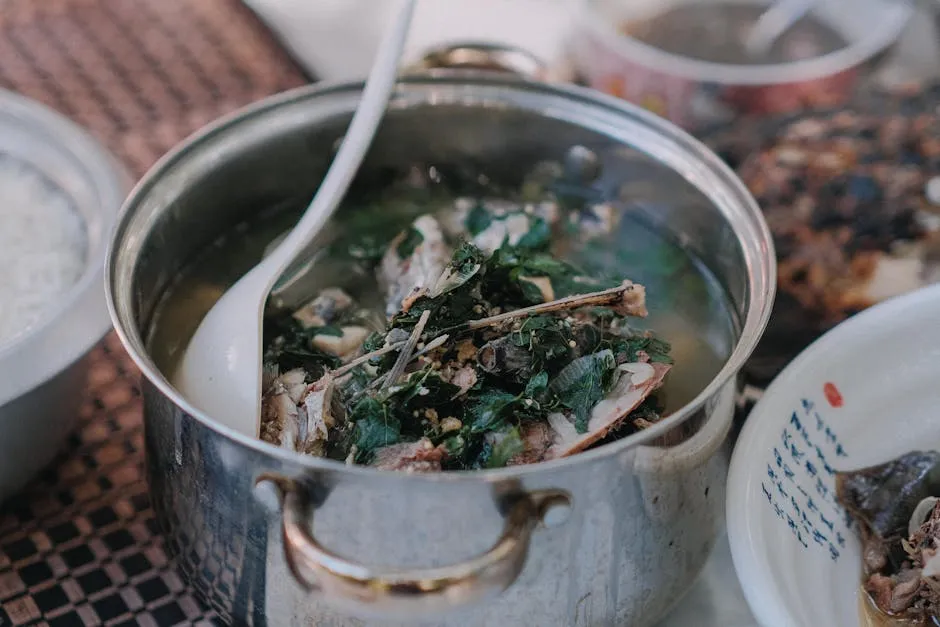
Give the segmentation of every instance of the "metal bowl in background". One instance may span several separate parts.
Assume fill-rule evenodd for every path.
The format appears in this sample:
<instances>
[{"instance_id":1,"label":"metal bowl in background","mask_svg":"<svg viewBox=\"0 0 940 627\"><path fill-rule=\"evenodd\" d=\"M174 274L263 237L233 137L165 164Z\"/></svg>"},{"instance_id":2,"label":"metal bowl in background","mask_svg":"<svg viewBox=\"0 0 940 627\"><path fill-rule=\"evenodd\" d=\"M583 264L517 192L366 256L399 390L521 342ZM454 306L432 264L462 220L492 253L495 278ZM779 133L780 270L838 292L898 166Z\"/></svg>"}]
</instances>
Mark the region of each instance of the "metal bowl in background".
<instances>
[{"instance_id":1,"label":"metal bowl in background","mask_svg":"<svg viewBox=\"0 0 940 627\"><path fill-rule=\"evenodd\" d=\"M83 396L87 370L86 354L110 329L104 290L103 267L109 236L122 201L130 187L130 180L111 155L82 129L57 113L29 99L0 90L0 155L20 162L37 172L66 197L84 222L86 234L85 269L78 281L30 328L7 343L0 343L0 502L16 491L55 456L73 425Z\"/></svg>"},{"instance_id":2,"label":"metal bowl in background","mask_svg":"<svg viewBox=\"0 0 940 627\"><path fill-rule=\"evenodd\" d=\"M816 106L835 106L846 101L877 60L895 44L914 11L909 0L821 0L811 14L840 33L849 45L822 56L786 63L763 65L738 65L703 61L666 52L619 32L624 24L647 19L674 7L689 5L729 5L728 0L671 0L667 4L656 0L579 0L575 28L569 42L569 52L576 71L591 87L641 105L686 128L692 129L726 120L741 114L783 113ZM750 0L753 4L768 5L769 0Z\"/></svg>"},{"instance_id":3,"label":"metal bowl in background","mask_svg":"<svg viewBox=\"0 0 940 627\"><path fill-rule=\"evenodd\" d=\"M360 98L361 84L307 87L266 100L208 128L166 157L143 179L129 199L113 239L107 270L112 313L119 335L143 373L147 467L155 511L184 578L227 620L235 624L350 626L373 624L431 627L499 625L652 625L680 599L702 568L722 526L727 437L731 427L737 373L756 344L767 321L774 293L774 258L768 230L753 199L723 163L695 140L648 112L588 90L522 82L490 73L412 78L400 83L356 184L368 186L408 172L415 163L457 168L482 165L497 183L516 184L538 161L563 158L574 144L598 154L604 174L630 206L693 252L719 279L729 307L720 324L729 331L721 370L693 401L650 429L571 458L498 470L427 474L394 473L296 454L235 432L192 407L170 384L146 342L157 306L174 280L207 246L242 222L288 200L302 208L318 184Z\"/></svg>"}]
</instances>

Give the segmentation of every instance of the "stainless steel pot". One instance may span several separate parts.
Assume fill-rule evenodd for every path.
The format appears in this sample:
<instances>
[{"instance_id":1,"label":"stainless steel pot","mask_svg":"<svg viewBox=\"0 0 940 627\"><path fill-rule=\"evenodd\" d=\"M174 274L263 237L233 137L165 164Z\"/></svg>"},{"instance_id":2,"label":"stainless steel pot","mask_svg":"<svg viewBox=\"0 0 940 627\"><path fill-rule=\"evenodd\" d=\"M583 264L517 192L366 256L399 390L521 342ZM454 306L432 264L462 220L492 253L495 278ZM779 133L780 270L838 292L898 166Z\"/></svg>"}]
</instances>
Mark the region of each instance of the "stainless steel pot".
<instances>
[{"instance_id":1,"label":"stainless steel pot","mask_svg":"<svg viewBox=\"0 0 940 627\"><path fill-rule=\"evenodd\" d=\"M267 100L213 125L162 160L134 190L114 236L107 279L114 324L144 375L147 465L155 509L183 576L227 619L239 624L337 626L375 624L432 626L535 625L648 625L663 615L691 584L708 555L721 524L727 460L723 447L731 424L736 374L764 329L774 292L774 256L767 228L747 191L719 159L681 131L636 107L591 92L483 76L408 79L401 84L363 170L363 179L412 164L485 163L491 175L513 181L539 160L561 157L574 143L586 146L603 158L605 176L642 201L636 207L694 251L721 281L733 313L734 341L722 371L693 402L650 430L575 457L531 466L482 472L424 475L390 473L292 454L228 430L192 408L171 386L151 358L145 341L157 303L183 267L233 225L283 200L311 196L358 101L361 85L304 88Z\"/></svg>"}]
</instances>

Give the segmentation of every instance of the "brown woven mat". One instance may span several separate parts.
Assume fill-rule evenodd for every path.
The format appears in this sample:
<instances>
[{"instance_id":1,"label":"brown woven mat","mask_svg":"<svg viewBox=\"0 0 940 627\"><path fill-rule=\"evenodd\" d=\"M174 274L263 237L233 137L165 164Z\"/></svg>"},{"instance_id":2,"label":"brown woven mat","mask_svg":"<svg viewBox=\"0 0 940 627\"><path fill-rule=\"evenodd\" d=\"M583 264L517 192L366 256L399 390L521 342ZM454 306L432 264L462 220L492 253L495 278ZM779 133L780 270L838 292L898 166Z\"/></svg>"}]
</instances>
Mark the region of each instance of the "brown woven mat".
<instances>
[{"instance_id":1,"label":"brown woven mat","mask_svg":"<svg viewBox=\"0 0 940 627\"><path fill-rule=\"evenodd\" d=\"M0 85L48 104L90 130L138 176L175 143L212 119L264 96L302 84L309 80L248 8L236 0L0 0ZM39 478L0 509L0 627L29 624L70 625L157 625L200 624L218 620L201 606L168 565L150 510L143 475L142 431L137 373L112 335L95 353L87 403L68 450Z\"/></svg>"}]
</instances>

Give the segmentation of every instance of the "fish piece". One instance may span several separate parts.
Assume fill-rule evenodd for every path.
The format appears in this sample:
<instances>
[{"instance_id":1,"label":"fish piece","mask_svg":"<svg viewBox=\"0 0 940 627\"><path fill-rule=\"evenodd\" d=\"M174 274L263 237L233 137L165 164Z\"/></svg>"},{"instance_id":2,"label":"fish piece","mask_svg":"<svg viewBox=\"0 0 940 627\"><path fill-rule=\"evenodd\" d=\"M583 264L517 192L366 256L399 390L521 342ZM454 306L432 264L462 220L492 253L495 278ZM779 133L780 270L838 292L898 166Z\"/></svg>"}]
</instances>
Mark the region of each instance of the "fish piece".
<instances>
[{"instance_id":1,"label":"fish piece","mask_svg":"<svg viewBox=\"0 0 940 627\"><path fill-rule=\"evenodd\" d=\"M558 222L562 214L557 202L549 200L526 203L522 207L516 202L493 198L482 200L476 198L462 197L455 200L452 211L447 212L439 218L444 232L453 239L468 238L467 220L472 210L482 204L482 208L495 220L503 219L514 214L523 214L540 218L550 226ZM499 241L497 247L503 242Z\"/></svg>"},{"instance_id":2,"label":"fish piece","mask_svg":"<svg viewBox=\"0 0 940 627\"><path fill-rule=\"evenodd\" d=\"M314 327L327 326L333 322L353 304L353 299L340 288L331 287L323 290L313 299L292 314L304 329Z\"/></svg>"},{"instance_id":3,"label":"fish piece","mask_svg":"<svg viewBox=\"0 0 940 627\"><path fill-rule=\"evenodd\" d=\"M299 421L299 413L297 405L291 398L281 381L276 381L262 401L262 415L261 436L263 440L291 451L297 451L300 428Z\"/></svg>"},{"instance_id":4,"label":"fish piece","mask_svg":"<svg viewBox=\"0 0 940 627\"><path fill-rule=\"evenodd\" d=\"M306 381L307 373L301 368L296 368L280 375L277 379L284 388L291 400L296 404L300 402L306 390L307 385Z\"/></svg>"},{"instance_id":5,"label":"fish piece","mask_svg":"<svg viewBox=\"0 0 940 627\"><path fill-rule=\"evenodd\" d=\"M404 259L399 254L398 249L408 236L408 232L401 233L392 241L383 257L379 271L379 278L386 291L386 314L391 317L400 311L406 312L417 298L424 294L439 279L451 257L451 251L446 243L438 221L430 215L423 215L415 220L412 227L422 239Z\"/></svg>"},{"instance_id":6,"label":"fish piece","mask_svg":"<svg viewBox=\"0 0 940 627\"><path fill-rule=\"evenodd\" d=\"M581 231L587 238L599 237L610 234L618 225L623 212L617 211L610 203L599 203L586 208L578 217Z\"/></svg>"},{"instance_id":7,"label":"fish piece","mask_svg":"<svg viewBox=\"0 0 940 627\"><path fill-rule=\"evenodd\" d=\"M926 497L940 494L940 453L914 451L887 463L849 472L841 472L836 475L836 495L840 504L877 536L887 539L894 537L906 537L911 514L918 503Z\"/></svg>"},{"instance_id":8,"label":"fish piece","mask_svg":"<svg viewBox=\"0 0 940 627\"><path fill-rule=\"evenodd\" d=\"M478 378L475 369L471 366L463 366L455 371L449 382L459 388L458 392L453 396L456 397L466 394L477 382Z\"/></svg>"},{"instance_id":9,"label":"fish piece","mask_svg":"<svg viewBox=\"0 0 940 627\"><path fill-rule=\"evenodd\" d=\"M866 582L864 588L878 608L884 611L891 606L893 583L891 578L887 576L879 574L873 574Z\"/></svg>"},{"instance_id":10,"label":"fish piece","mask_svg":"<svg viewBox=\"0 0 940 627\"><path fill-rule=\"evenodd\" d=\"M393 444L376 450L372 466L382 470L390 470L410 472L433 472L442 470L441 462L446 458L446 449L441 445L435 447L427 437L414 442Z\"/></svg>"},{"instance_id":11,"label":"fish piece","mask_svg":"<svg viewBox=\"0 0 940 627\"><path fill-rule=\"evenodd\" d=\"M446 235L455 240L460 239L468 240L487 255L491 254L506 242L515 247L532 229L540 219L550 227L558 222L562 214L556 201L545 201L521 205L517 202L498 199L484 199L460 198L455 201L453 210L440 217L441 225ZM488 224L481 231L471 234L468 223L471 213L481 209L488 218Z\"/></svg>"},{"instance_id":12,"label":"fish piece","mask_svg":"<svg viewBox=\"0 0 940 627\"><path fill-rule=\"evenodd\" d=\"M918 592L921 586L921 569L903 569L894 579L890 599L886 608L889 613L896 614L902 614L911 608L917 598Z\"/></svg>"},{"instance_id":13,"label":"fish piece","mask_svg":"<svg viewBox=\"0 0 940 627\"><path fill-rule=\"evenodd\" d=\"M629 415L657 389L661 386L672 365L657 363L620 364L621 375L606 398L598 403L592 410L586 433L579 434L567 417L562 414L549 414L549 421L556 434L555 440L545 458L554 458L568 456L582 451L602 439L612 430L620 426Z\"/></svg>"},{"instance_id":14,"label":"fish piece","mask_svg":"<svg viewBox=\"0 0 940 627\"><path fill-rule=\"evenodd\" d=\"M261 439L292 451L297 451L301 430L301 421L298 406L307 388L306 380L307 374L302 368L296 368L274 377L266 388L262 398L261 417Z\"/></svg>"},{"instance_id":15,"label":"fish piece","mask_svg":"<svg viewBox=\"0 0 940 627\"><path fill-rule=\"evenodd\" d=\"M440 427L441 433L446 433L458 431L463 427L462 421L457 418L452 416L449 416L440 421Z\"/></svg>"},{"instance_id":16,"label":"fish piece","mask_svg":"<svg viewBox=\"0 0 940 627\"><path fill-rule=\"evenodd\" d=\"M326 374L317 381L309 386L303 399L301 411L302 417L302 444L300 448L305 454L324 456L326 444L328 442L330 429L336 426L336 421L332 412L333 393L335 389L335 379L331 374Z\"/></svg>"},{"instance_id":17,"label":"fish piece","mask_svg":"<svg viewBox=\"0 0 940 627\"><path fill-rule=\"evenodd\" d=\"M342 334L338 336L329 334L321 333L314 336L311 343L318 349L324 352L343 358L347 358L357 352L371 332L370 330L364 327L356 325L343 326L340 330Z\"/></svg>"},{"instance_id":18,"label":"fish piece","mask_svg":"<svg viewBox=\"0 0 940 627\"><path fill-rule=\"evenodd\" d=\"M880 571L888 565L891 548L890 544L882 538L874 535L866 528L862 527L862 531L860 537L862 544L862 553L864 573L875 573Z\"/></svg>"},{"instance_id":19,"label":"fish piece","mask_svg":"<svg viewBox=\"0 0 940 627\"><path fill-rule=\"evenodd\" d=\"M914 451L885 464L836 474L837 498L858 524L866 580L864 587L877 607L891 617L921 625L940 614L940 501L931 495L938 494L938 464L940 453Z\"/></svg>"},{"instance_id":20,"label":"fish piece","mask_svg":"<svg viewBox=\"0 0 940 627\"><path fill-rule=\"evenodd\" d=\"M498 219L494 219L488 227L473 237L472 243L487 255L491 255L506 242L512 246L516 246L532 228L533 219L527 214L521 212L517 212Z\"/></svg>"},{"instance_id":21,"label":"fish piece","mask_svg":"<svg viewBox=\"0 0 940 627\"><path fill-rule=\"evenodd\" d=\"M520 433L524 447L523 451L508 460L507 466L536 463L542 461L555 440L555 433L548 423L541 421L528 421L521 426Z\"/></svg>"}]
</instances>

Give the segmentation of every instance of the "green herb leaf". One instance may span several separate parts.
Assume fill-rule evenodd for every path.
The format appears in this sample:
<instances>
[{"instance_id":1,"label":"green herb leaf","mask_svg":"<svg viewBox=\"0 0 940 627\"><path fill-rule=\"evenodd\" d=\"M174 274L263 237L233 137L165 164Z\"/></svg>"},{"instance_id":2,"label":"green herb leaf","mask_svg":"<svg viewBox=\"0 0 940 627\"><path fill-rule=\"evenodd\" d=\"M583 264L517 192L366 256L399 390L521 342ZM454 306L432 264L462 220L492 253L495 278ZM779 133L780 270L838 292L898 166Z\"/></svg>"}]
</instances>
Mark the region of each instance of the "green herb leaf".
<instances>
[{"instance_id":1,"label":"green herb leaf","mask_svg":"<svg viewBox=\"0 0 940 627\"><path fill-rule=\"evenodd\" d=\"M530 230L517 242L517 247L522 249L537 250L543 250L549 246L551 238L551 232L550 227L546 221L539 216L530 219Z\"/></svg>"},{"instance_id":2,"label":"green herb leaf","mask_svg":"<svg viewBox=\"0 0 940 627\"><path fill-rule=\"evenodd\" d=\"M484 433L498 427L513 404L518 400L517 396L499 389L489 389L478 392L471 403L466 408L466 415L465 424L470 424L472 433Z\"/></svg>"},{"instance_id":3,"label":"green herb leaf","mask_svg":"<svg viewBox=\"0 0 940 627\"><path fill-rule=\"evenodd\" d=\"M372 332L363 343L362 349L362 353L365 354L373 352L383 347L385 343L385 333Z\"/></svg>"},{"instance_id":4,"label":"green herb leaf","mask_svg":"<svg viewBox=\"0 0 940 627\"><path fill-rule=\"evenodd\" d=\"M485 208L482 202L477 202L468 214L465 220L465 226L472 237L482 232L492 224L493 218L489 211Z\"/></svg>"},{"instance_id":5,"label":"green herb leaf","mask_svg":"<svg viewBox=\"0 0 940 627\"><path fill-rule=\"evenodd\" d=\"M570 333L563 320L551 315L537 315L525 319L518 330L514 331L511 336L513 342L516 346L526 348L530 353L536 367L544 367L571 354Z\"/></svg>"},{"instance_id":6,"label":"green herb leaf","mask_svg":"<svg viewBox=\"0 0 940 627\"><path fill-rule=\"evenodd\" d=\"M410 227L406 230L404 239L400 242L396 248L396 252L400 258L404 259L412 255L418 246L424 241L424 237L418 230L413 227Z\"/></svg>"},{"instance_id":7,"label":"green herb leaf","mask_svg":"<svg viewBox=\"0 0 940 627\"><path fill-rule=\"evenodd\" d=\"M373 398L365 398L354 406L350 415L350 419L355 425L355 431L354 440L357 447L357 461L364 464L370 461L375 450L382 447L398 443L400 436L400 423L395 417L390 415L384 404Z\"/></svg>"},{"instance_id":8,"label":"green herb leaf","mask_svg":"<svg viewBox=\"0 0 940 627\"><path fill-rule=\"evenodd\" d=\"M670 356L671 346L668 342L658 338L650 332L628 332L629 335L613 338L610 342L611 347L615 354L618 363L630 363L641 361L640 352L645 353L650 362L657 363L672 364L674 359Z\"/></svg>"},{"instance_id":9,"label":"green herb leaf","mask_svg":"<svg viewBox=\"0 0 940 627\"><path fill-rule=\"evenodd\" d=\"M404 382L391 389L389 398L394 397L409 411L422 407L434 407L450 399L459 391L458 387L442 380L438 372L429 366L422 370L410 374Z\"/></svg>"},{"instance_id":10,"label":"green herb leaf","mask_svg":"<svg viewBox=\"0 0 940 627\"><path fill-rule=\"evenodd\" d=\"M576 430L580 433L586 433L592 408L606 395L611 373L617 365L612 351L608 349L576 359L566 366L551 383L551 390L557 394L562 405L570 409L574 415Z\"/></svg>"},{"instance_id":11,"label":"green herb leaf","mask_svg":"<svg viewBox=\"0 0 940 627\"><path fill-rule=\"evenodd\" d=\"M444 447L448 454L448 458L458 458L462 457L466 450L467 446L467 438L461 433L459 433L446 439L443 442Z\"/></svg>"},{"instance_id":12,"label":"green herb leaf","mask_svg":"<svg viewBox=\"0 0 940 627\"><path fill-rule=\"evenodd\" d=\"M507 462L513 457L524 451L525 447L517 428L513 427L506 432L499 435L499 439L493 447L486 463L486 467L491 468L500 468L506 466Z\"/></svg>"},{"instance_id":13,"label":"green herb leaf","mask_svg":"<svg viewBox=\"0 0 940 627\"><path fill-rule=\"evenodd\" d=\"M537 400L542 397L547 390L548 384L548 373L542 370L528 381L525 388L525 396Z\"/></svg>"}]
</instances>

